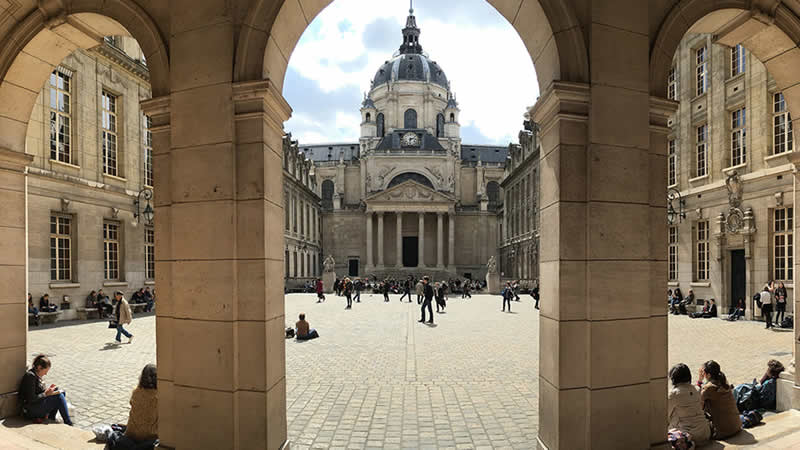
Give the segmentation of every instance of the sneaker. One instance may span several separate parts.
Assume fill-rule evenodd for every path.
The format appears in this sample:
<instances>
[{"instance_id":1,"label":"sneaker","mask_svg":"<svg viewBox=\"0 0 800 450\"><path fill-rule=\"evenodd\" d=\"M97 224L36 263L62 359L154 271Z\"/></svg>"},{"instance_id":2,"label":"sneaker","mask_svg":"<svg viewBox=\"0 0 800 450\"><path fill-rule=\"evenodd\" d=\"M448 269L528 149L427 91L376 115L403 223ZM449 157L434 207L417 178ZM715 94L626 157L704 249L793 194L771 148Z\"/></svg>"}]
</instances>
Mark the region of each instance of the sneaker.
<instances>
[{"instance_id":1,"label":"sneaker","mask_svg":"<svg viewBox=\"0 0 800 450\"><path fill-rule=\"evenodd\" d=\"M417 322L421 323L425 323L425 321L424 320L420 320Z\"/></svg>"},{"instance_id":2,"label":"sneaker","mask_svg":"<svg viewBox=\"0 0 800 450\"><path fill-rule=\"evenodd\" d=\"M128 336L128 342L126 343L130 344L132 343L132 341L133 335L132 334L129 338Z\"/></svg>"}]
</instances>

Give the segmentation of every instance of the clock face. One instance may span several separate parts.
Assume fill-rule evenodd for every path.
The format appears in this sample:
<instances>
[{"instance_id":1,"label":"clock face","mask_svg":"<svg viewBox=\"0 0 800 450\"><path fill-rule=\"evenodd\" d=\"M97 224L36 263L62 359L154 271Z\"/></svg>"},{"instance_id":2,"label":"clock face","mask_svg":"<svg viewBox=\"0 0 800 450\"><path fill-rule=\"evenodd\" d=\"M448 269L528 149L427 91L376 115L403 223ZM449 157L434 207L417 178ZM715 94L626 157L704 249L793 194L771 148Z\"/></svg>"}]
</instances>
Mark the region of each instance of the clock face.
<instances>
[{"instance_id":1,"label":"clock face","mask_svg":"<svg viewBox=\"0 0 800 450\"><path fill-rule=\"evenodd\" d=\"M402 136L402 142L403 146L410 147L415 147L419 145L419 141L418 136L414 133L409 132Z\"/></svg>"}]
</instances>

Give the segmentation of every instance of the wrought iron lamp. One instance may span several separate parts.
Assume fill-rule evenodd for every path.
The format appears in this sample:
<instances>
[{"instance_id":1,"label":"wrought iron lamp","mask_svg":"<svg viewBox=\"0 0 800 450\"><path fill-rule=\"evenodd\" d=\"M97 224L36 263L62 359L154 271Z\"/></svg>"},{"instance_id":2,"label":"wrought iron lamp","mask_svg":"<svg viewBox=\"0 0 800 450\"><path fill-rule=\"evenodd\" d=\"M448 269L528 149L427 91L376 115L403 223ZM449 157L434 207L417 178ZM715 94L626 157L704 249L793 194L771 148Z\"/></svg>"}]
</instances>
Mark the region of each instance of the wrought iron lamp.
<instances>
[{"instance_id":1,"label":"wrought iron lamp","mask_svg":"<svg viewBox=\"0 0 800 450\"><path fill-rule=\"evenodd\" d=\"M144 220L147 225L151 225L153 223L154 215L154 211L150 201L153 197L153 191L149 189L142 189L138 194L136 199L134 201L134 205L136 209L134 216L137 224ZM142 205L144 201L144 207Z\"/></svg>"},{"instance_id":2,"label":"wrought iron lamp","mask_svg":"<svg viewBox=\"0 0 800 450\"><path fill-rule=\"evenodd\" d=\"M686 218L686 213L685 211L686 203L685 199L681 196L679 191L673 188L669 188L667 195L668 202L667 207L667 220L670 225L683 222L681 221ZM677 204L677 210L676 207L676 202Z\"/></svg>"}]
</instances>

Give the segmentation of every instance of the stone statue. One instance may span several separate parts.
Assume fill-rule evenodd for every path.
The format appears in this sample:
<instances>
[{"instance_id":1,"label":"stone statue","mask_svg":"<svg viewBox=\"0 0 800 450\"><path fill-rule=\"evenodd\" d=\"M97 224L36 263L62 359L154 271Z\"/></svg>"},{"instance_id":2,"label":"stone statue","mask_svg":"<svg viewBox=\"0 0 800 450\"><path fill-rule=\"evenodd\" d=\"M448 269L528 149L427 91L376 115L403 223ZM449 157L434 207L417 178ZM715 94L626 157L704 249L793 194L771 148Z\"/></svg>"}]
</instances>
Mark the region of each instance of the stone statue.
<instances>
[{"instance_id":1,"label":"stone statue","mask_svg":"<svg viewBox=\"0 0 800 450\"><path fill-rule=\"evenodd\" d=\"M493 274L497 273L497 268L495 256L491 256L488 261L487 266L487 271L489 274Z\"/></svg>"},{"instance_id":2,"label":"stone statue","mask_svg":"<svg viewBox=\"0 0 800 450\"><path fill-rule=\"evenodd\" d=\"M330 273L334 272L335 264L335 260L330 253L323 263L325 273Z\"/></svg>"},{"instance_id":3,"label":"stone statue","mask_svg":"<svg viewBox=\"0 0 800 450\"><path fill-rule=\"evenodd\" d=\"M729 205L732 208L739 208L742 203L742 183L738 173L734 171L727 177L726 182L726 186L728 191Z\"/></svg>"}]
</instances>

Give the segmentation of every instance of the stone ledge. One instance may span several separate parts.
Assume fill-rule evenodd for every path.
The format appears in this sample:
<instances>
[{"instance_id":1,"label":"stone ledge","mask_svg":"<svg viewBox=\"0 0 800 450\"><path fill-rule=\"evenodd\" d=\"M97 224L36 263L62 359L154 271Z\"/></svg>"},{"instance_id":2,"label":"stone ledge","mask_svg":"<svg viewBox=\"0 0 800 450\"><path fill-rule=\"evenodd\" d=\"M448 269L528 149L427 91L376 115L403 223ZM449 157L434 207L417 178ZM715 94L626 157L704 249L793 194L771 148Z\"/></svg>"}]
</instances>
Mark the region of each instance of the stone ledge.
<instances>
[{"instance_id":1,"label":"stone ledge","mask_svg":"<svg viewBox=\"0 0 800 450\"><path fill-rule=\"evenodd\" d=\"M106 444L97 442L93 432L58 423L34 424L20 417L11 417L0 422L0 442L14 444L9 448L18 448L39 450L50 449L76 450L103 449Z\"/></svg>"}]
</instances>

